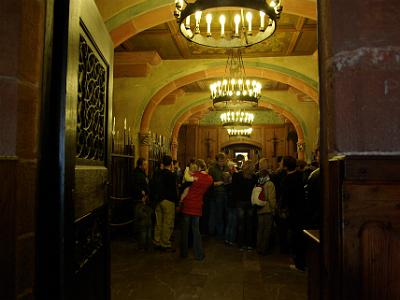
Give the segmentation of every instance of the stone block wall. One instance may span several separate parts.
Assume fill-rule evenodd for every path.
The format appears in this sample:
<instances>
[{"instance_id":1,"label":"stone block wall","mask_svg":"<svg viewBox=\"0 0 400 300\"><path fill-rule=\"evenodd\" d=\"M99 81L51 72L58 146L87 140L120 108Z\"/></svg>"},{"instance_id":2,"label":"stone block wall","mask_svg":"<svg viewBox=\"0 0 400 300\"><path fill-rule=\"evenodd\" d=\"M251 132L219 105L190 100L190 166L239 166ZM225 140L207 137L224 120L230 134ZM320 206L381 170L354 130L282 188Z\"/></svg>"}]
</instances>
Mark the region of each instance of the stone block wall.
<instances>
[{"instance_id":1,"label":"stone block wall","mask_svg":"<svg viewBox=\"0 0 400 300\"><path fill-rule=\"evenodd\" d=\"M45 0L4 0L1 5L0 16L1 23L0 30L0 174L0 245L0 265L0 290L2 299L33 299L33 295L35 250L34 217L37 169L40 109L42 85L42 75L44 36Z\"/></svg>"}]
</instances>

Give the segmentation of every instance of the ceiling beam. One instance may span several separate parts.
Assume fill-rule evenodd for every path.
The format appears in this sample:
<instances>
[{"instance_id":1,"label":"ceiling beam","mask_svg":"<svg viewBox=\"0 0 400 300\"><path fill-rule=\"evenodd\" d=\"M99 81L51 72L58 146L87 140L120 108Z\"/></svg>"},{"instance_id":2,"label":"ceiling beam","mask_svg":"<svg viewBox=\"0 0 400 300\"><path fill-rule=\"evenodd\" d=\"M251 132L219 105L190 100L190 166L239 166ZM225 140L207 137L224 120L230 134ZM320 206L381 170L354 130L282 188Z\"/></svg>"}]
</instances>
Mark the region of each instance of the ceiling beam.
<instances>
[{"instance_id":1,"label":"ceiling beam","mask_svg":"<svg viewBox=\"0 0 400 300\"><path fill-rule=\"evenodd\" d=\"M155 66L161 63L161 59L156 51L142 51L140 52L115 52L114 67L114 77L145 77L151 72L152 66Z\"/></svg>"},{"instance_id":2,"label":"ceiling beam","mask_svg":"<svg viewBox=\"0 0 400 300\"><path fill-rule=\"evenodd\" d=\"M287 50L286 55L291 55L293 52L301 35L301 31L303 27L305 22L305 18L303 17L299 17L299 18L296 25L296 30L297 31L293 32L292 37Z\"/></svg>"},{"instance_id":3,"label":"ceiling beam","mask_svg":"<svg viewBox=\"0 0 400 300\"><path fill-rule=\"evenodd\" d=\"M170 33L175 44L179 52L183 58L189 58L190 56L190 51L188 47L186 39L185 39L179 31L178 25L175 21L171 21L166 23L170 31Z\"/></svg>"},{"instance_id":4,"label":"ceiling beam","mask_svg":"<svg viewBox=\"0 0 400 300\"><path fill-rule=\"evenodd\" d=\"M177 99L185 95L185 91L183 89L179 88L180 89L175 90L169 94L164 98L160 104L161 105L170 105L175 104Z\"/></svg>"}]
</instances>

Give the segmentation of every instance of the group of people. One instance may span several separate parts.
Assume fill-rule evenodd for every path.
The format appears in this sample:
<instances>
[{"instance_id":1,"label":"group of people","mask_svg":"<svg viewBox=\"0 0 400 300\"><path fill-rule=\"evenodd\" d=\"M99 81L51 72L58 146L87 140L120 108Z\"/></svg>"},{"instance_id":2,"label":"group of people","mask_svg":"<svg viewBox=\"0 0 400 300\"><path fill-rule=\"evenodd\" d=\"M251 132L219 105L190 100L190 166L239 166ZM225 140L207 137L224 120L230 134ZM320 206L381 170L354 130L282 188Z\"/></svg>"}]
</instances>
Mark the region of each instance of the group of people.
<instances>
[{"instance_id":1,"label":"group of people","mask_svg":"<svg viewBox=\"0 0 400 300\"><path fill-rule=\"evenodd\" d=\"M136 167L133 174L133 193L136 200L135 211L135 223L136 235L140 247L146 249L153 246L162 251L171 252L176 250L172 247L171 238L175 223L175 214L177 210L182 214L181 239L181 257L188 257L188 245L189 227L193 237L193 246L196 259L201 260L205 257L200 234L199 223L202 214L204 194L208 191L213 182L212 177L208 175L205 161L201 159L193 160L190 166L186 171L182 182L178 179L180 177L171 156L165 155L149 182L146 173L147 165L147 161L142 158L138 159ZM154 233L152 236L152 217L154 207L155 220Z\"/></svg>"},{"instance_id":2,"label":"group of people","mask_svg":"<svg viewBox=\"0 0 400 300\"><path fill-rule=\"evenodd\" d=\"M176 213L180 213L180 257L188 257L189 242L192 242L195 259L203 260L205 256L202 240L202 234L207 234L225 242L226 246L238 246L240 250L251 251L255 250L261 255L267 255L271 248L271 234L275 227L281 252L293 254L294 266L301 270L305 270L305 246L302 230L306 228L318 228L320 224L319 177L319 169L317 165L304 168L295 158L288 156L282 157L279 169L271 170L267 159L262 158L255 162L249 160L242 162L228 160L224 153L218 153L213 162L208 165L201 159L192 159L183 172L170 156L165 155L149 181L146 174L147 161L141 158L138 159L133 178L134 199L136 199L135 212L135 225L139 246L143 248L154 247L163 251L175 251L171 239L176 221Z\"/></svg>"}]
</instances>

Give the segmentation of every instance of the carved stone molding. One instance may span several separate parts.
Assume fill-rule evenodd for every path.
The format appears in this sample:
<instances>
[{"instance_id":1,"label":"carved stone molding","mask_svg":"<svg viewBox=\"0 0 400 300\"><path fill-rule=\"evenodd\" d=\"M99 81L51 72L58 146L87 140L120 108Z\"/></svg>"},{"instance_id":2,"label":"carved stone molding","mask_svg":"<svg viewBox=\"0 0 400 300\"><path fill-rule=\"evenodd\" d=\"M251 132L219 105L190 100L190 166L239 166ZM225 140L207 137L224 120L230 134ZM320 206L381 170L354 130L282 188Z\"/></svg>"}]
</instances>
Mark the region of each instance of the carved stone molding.
<instances>
[{"instance_id":1,"label":"carved stone molding","mask_svg":"<svg viewBox=\"0 0 400 300\"><path fill-rule=\"evenodd\" d=\"M139 133L139 144L142 145L150 146L152 138L151 140L151 133L147 132L149 133Z\"/></svg>"}]
</instances>

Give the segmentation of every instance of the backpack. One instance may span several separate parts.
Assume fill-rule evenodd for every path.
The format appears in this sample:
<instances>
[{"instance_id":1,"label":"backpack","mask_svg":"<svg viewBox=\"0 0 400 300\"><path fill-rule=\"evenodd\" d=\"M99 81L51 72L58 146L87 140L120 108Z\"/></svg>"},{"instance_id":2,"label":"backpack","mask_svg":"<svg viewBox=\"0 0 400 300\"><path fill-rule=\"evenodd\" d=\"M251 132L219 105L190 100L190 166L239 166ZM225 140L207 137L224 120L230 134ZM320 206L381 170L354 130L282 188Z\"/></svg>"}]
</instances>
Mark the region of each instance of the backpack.
<instances>
[{"instance_id":1,"label":"backpack","mask_svg":"<svg viewBox=\"0 0 400 300\"><path fill-rule=\"evenodd\" d=\"M265 206L267 202L265 198L264 188L264 184L256 184L253 189L252 191L251 200L252 205L255 205L259 207L263 207Z\"/></svg>"}]
</instances>

